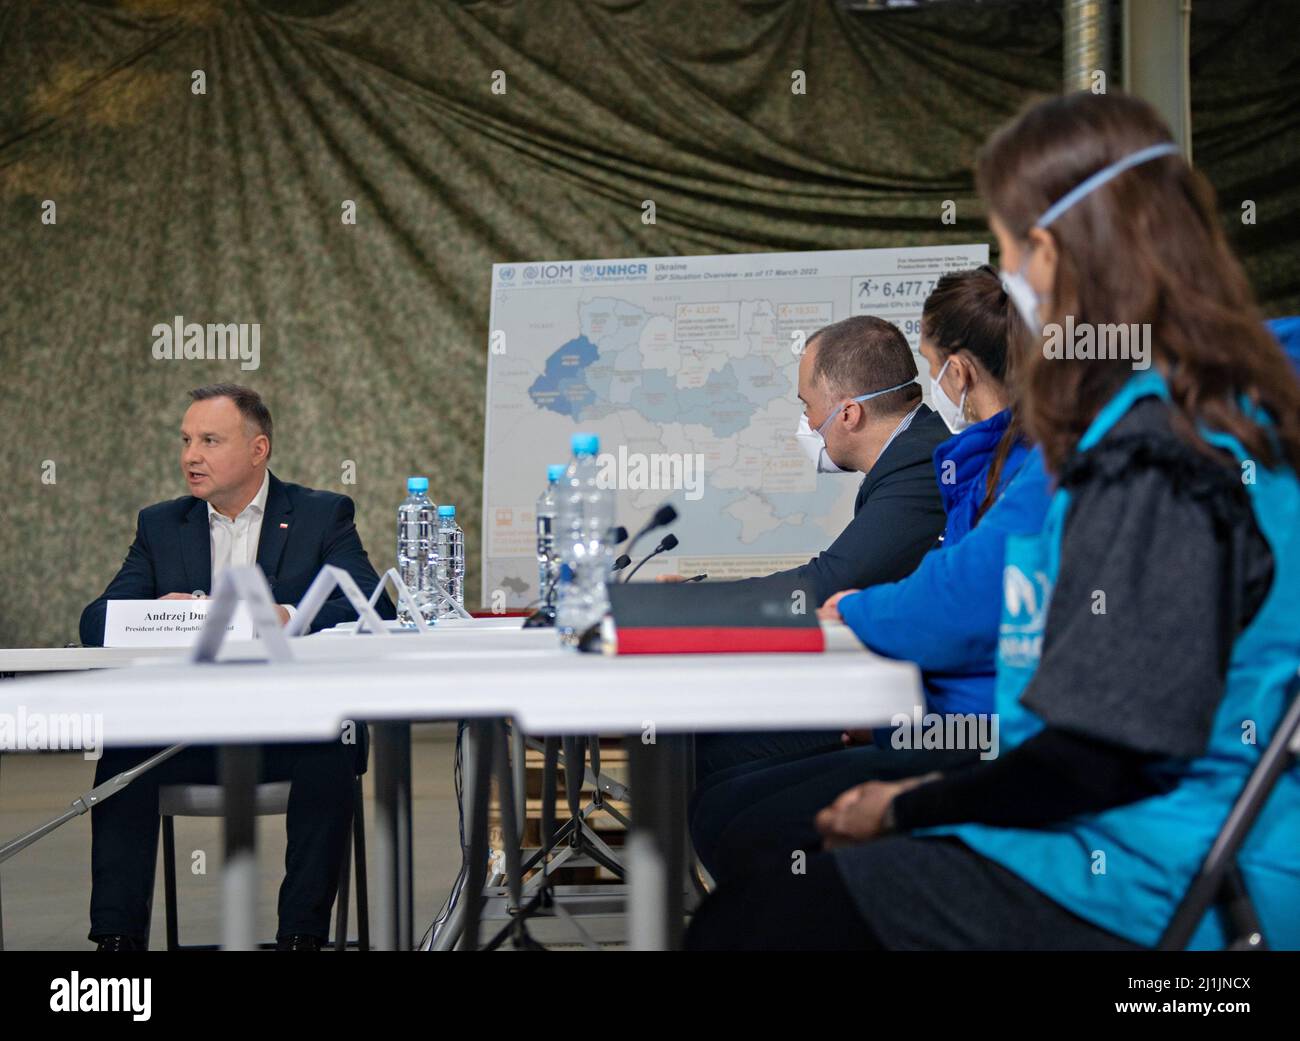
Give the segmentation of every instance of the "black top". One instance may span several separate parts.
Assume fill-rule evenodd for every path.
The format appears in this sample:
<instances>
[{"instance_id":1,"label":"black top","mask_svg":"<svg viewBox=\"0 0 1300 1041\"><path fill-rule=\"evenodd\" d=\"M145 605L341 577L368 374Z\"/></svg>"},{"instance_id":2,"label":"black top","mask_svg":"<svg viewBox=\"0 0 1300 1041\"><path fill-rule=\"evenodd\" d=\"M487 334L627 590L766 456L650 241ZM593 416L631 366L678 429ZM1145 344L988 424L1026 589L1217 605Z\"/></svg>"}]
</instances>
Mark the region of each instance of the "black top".
<instances>
[{"instance_id":1,"label":"black top","mask_svg":"<svg viewBox=\"0 0 1300 1041\"><path fill-rule=\"evenodd\" d=\"M940 416L923 403L906 430L898 435L862 479L855 502L854 518L828 548L800 567L748 581L804 588L815 609L836 592L897 581L911 573L944 529L946 518L934 468L933 454L937 445L951 436ZM828 480L850 479L830 476Z\"/></svg>"},{"instance_id":2,"label":"black top","mask_svg":"<svg viewBox=\"0 0 1300 1041\"><path fill-rule=\"evenodd\" d=\"M1047 616L1041 661L1021 700L1045 721L1045 729L997 760L974 764L902 794L893 803L895 826L909 828L968 821L1031 826L1134 801L1158 792L1164 783L1151 765L1203 754L1223 689L1232 642L1260 608L1272 581L1273 557L1255 521L1236 461L1226 456L1215 460L1173 432L1169 405L1152 397L1136 404L1091 451L1074 456L1062 470L1061 485L1073 493L1061 547L1060 570Z\"/></svg>"}]
</instances>

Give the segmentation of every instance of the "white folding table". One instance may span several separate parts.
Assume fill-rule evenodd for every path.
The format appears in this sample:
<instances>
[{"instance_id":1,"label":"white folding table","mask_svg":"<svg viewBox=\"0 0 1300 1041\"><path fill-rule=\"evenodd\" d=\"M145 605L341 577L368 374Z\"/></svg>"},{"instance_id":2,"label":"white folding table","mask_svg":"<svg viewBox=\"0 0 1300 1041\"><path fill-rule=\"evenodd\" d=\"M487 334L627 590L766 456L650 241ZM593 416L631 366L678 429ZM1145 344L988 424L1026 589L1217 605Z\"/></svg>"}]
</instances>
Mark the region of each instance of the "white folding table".
<instances>
[{"instance_id":1,"label":"white folding table","mask_svg":"<svg viewBox=\"0 0 1300 1041\"><path fill-rule=\"evenodd\" d=\"M541 637L549 632L549 641L554 643L554 630L521 629L521 618L504 616L500 618L482 618L467 622L457 619L442 619L431 632L423 635L412 631L394 632L391 639L402 640L401 644L376 642L369 635L355 636L347 625L291 641L298 656L350 658L424 652L451 646L470 648L485 640L500 641L506 632L512 634L505 639L517 641L522 645L542 644ZM166 660L180 662L192 655L191 646L149 647L73 647L52 648L0 648L0 675L51 672L72 672L120 668L132 665ZM266 656L260 640L231 641L222 644L221 660L262 659Z\"/></svg>"},{"instance_id":2,"label":"white folding table","mask_svg":"<svg viewBox=\"0 0 1300 1041\"><path fill-rule=\"evenodd\" d=\"M412 942L410 831L410 725L413 721L513 719L526 734L627 734L636 806L628 842L632 936L636 946L670 948L680 944L681 863L685 848L684 806L680 796L681 736L700 731L872 727L913 711L922 695L917 669L866 653L620 656L583 655L558 649L553 631L467 625L422 636L313 637L292 641L296 661L223 660L242 656L237 645L227 645L222 661L211 664L161 661L90 673L24 678L0 684L0 712L99 714L106 745L214 744L222 746L229 834L252 845L251 811L258 743L337 739L344 720L370 721L374 726L379 911L375 938L380 949L410 949ZM224 940L252 937L253 892L250 877L225 881ZM831 648L847 651L853 640L836 633ZM227 855L248 852L227 842Z\"/></svg>"}]
</instances>

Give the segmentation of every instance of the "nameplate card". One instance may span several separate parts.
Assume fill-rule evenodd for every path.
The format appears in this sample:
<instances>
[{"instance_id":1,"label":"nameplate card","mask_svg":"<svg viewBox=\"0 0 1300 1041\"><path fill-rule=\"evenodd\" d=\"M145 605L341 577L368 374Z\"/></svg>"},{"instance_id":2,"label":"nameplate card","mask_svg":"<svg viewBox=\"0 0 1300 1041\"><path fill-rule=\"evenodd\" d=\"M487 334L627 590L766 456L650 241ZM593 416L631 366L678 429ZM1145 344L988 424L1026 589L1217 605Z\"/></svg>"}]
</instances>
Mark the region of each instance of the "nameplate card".
<instances>
[{"instance_id":1,"label":"nameplate card","mask_svg":"<svg viewBox=\"0 0 1300 1041\"><path fill-rule=\"evenodd\" d=\"M154 647L191 646L195 641L215 601L209 599L177 600L108 600L104 639L105 647ZM248 608L240 603L225 627L225 639L248 640L254 639L254 627Z\"/></svg>"}]
</instances>

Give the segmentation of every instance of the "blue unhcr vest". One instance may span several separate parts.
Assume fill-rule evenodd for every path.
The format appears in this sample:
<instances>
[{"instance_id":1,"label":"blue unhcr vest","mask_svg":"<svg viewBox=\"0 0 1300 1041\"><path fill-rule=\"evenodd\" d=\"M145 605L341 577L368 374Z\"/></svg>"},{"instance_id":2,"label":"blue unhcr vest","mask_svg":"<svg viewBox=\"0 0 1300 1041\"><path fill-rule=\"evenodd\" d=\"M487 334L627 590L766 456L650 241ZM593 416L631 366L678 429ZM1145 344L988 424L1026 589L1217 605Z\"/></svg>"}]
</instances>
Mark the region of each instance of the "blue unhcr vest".
<instances>
[{"instance_id":1,"label":"blue unhcr vest","mask_svg":"<svg viewBox=\"0 0 1300 1041\"><path fill-rule=\"evenodd\" d=\"M1197 759L1161 769L1177 783L1168 792L1098 813L1078 816L1045 828L1029 829L967 824L928 832L955 835L974 850L999 863L1083 919L1138 944L1154 947L1194 876L1250 772L1274 734L1294 689L1300 658L1300 483L1285 465L1271 471L1255 465L1253 482L1246 485L1256 521L1274 556L1274 580L1263 605L1232 647L1223 698L1215 714L1206 752ZM1003 749L1017 746L1042 728L1043 721L1019 701L1037 667L1048 603L1058 574L1061 540L1071 495L1063 489L1055 492L1039 536L1011 536L1007 545L996 692ZM1300 768L1292 768L1280 780L1237 859L1261 921L1265 939L1274 948L1300 948ZM1100 412L1079 443L1079 452L1092 448L1139 399L1152 395L1169 398L1162 376L1151 370L1135 375ZM1217 913L1209 912L1190 943L1193 949L1220 948L1227 942ZM1228 435L1203 430L1207 440L1245 462L1243 447Z\"/></svg>"}]
</instances>

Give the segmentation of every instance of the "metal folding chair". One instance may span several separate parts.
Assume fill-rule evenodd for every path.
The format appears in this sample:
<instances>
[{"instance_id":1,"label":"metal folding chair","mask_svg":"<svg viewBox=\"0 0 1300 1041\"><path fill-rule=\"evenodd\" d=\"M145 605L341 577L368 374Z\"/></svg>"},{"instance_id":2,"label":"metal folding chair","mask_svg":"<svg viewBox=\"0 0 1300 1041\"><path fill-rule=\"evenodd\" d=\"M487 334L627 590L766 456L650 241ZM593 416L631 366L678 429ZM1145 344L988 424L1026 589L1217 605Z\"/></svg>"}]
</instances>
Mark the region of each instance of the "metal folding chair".
<instances>
[{"instance_id":1,"label":"metal folding chair","mask_svg":"<svg viewBox=\"0 0 1300 1041\"><path fill-rule=\"evenodd\" d=\"M181 945L179 937L176 860L174 818L179 817L219 817L224 815L223 788L219 785L181 783L160 786L159 803L163 835L166 950L214 950L217 945ZM334 949L340 951L350 947L365 951L369 949L368 900L365 854L365 828L361 776L355 777L353 826L343 855L337 899ZM290 781L259 783L255 793L255 812L257 816L278 815L287 813ZM358 937L354 942L347 939L351 863L355 859ZM274 949L274 942L263 942L259 946L264 949Z\"/></svg>"},{"instance_id":2,"label":"metal folding chair","mask_svg":"<svg viewBox=\"0 0 1300 1041\"><path fill-rule=\"evenodd\" d=\"M1186 947L1207 912L1216 908L1224 917L1230 950L1259 950L1267 948L1257 912L1246 889L1236 858L1260 813L1281 777L1295 764L1300 752L1300 682L1292 687L1290 704L1277 731L1244 786L1196 876L1159 941L1160 950L1181 950Z\"/></svg>"}]
</instances>

